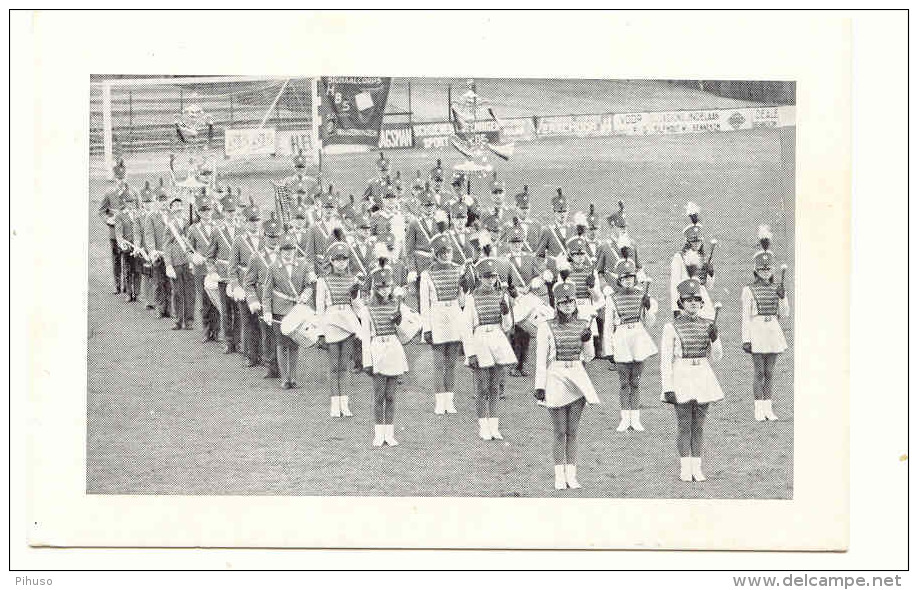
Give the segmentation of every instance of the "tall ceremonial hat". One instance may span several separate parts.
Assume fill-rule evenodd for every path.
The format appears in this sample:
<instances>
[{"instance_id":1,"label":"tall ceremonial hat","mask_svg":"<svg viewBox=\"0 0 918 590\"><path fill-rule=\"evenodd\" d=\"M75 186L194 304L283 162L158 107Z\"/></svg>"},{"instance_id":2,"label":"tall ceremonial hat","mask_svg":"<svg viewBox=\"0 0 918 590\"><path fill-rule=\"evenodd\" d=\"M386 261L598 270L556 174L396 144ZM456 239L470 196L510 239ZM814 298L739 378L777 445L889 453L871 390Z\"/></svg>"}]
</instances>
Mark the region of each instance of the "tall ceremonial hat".
<instances>
[{"instance_id":1,"label":"tall ceremonial hat","mask_svg":"<svg viewBox=\"0 0 918 590\"><path fill-rule=\"evenodd\" d=\"M145 203L151 203L154 199L154 194L151 188L148 180L147 180L144 187L141 192L141 201Z\"/></svg>"},{"instance_id":2,"label":"tall ceremonial hat","mask_svg":"<svg viewBox=\"0 0 918 590\"><path fill-rule=\"evenodd\" d=\"M554 302L556 306L561 303L569 301L576 301L576 288L572 283L561 281L555 283L552 290L553 294Z\"/></svg>"},{"instance_id":3,"label":"tall ceremonial hat","mask_svg":"<svg viewBox=\"0 0 918 590\"><path fill-rule=\"evenodd\" d=\"M391 286L393 283L393 272L391 268L387 266L383 267L376 267L371 273L371 281L374 287L387 286Z\"/></svg>"},{"instance_id":4,"label":"tall ceremonial hat","mask_svg":"<svg viewBox=\"0 0 918 590\"><path fill-rule=\"evenodd\" d=\"M677 291L680 299L685 299L691 297L697 297L701 295L701 284L697 279L693 278L685 279L677 285Z\"/></svg>"},{"instance_id":5,"label":"tall ceremonial hat","mask_svg":"<svg viewBox=\"0 0 918 590\"><path fill-rule=\"evenodd\" d=\"M616 245L620 252L626 248L633 252L634 248L634 244L630 236L626 233L621 233L616 240Z\"/></svg>"},{"instance_id":6,"label":"tall ceremonial hat","mask_svg":"<svg viewBox=\"0 0 918 590\"><path fill-rule=\"evenodd\" d=\"M684 228L683 232L686 242L694 242L702 240L700 217L700 208L696 203L689 201L686 206L686 215L688 216L691 223Z\"/></svg>"},{"instance_id":7,"label":"tall ceremonial hat","mask_svg":"<svg viewBox=\"0 0 918 590\"><path fill-rule=\"evenodd\" d=\"M501 229L501 224L499 218L495 215L488 215L483 221L483 227L487 230L493 232L499 232Z\"/></svg>"},{"instance_id":8,"label":"tall ceremonial hat","mask_svg":"<svg viewBox=\"0 0 918 590\"><path fill-rule=\"evenodd\" d=\"M629 259L622 259L615 265L614 272L619 278L627 276L636 276L637 272L636 266L633 260Z\"/></svg>"},{"instance_id":9,"label":"tall ceremonial hat","mask_svg":"<svg viewBox=\"0 0 918 590\"><path fill-rule=\"evenodd\" d=\"M336 241L330 244L326 250L325 257L329 260L339 259L341 258L348 259L350 256L350 252L346 242Z\"/></svg>"},{"instance_id":10,"label":"tall ceremonial hat","mask_svg":"<svg viewBox=\"0 0 918 590\"><path fill-rule=\"evenodd\" d=\"M388 218L381 215L375 215L372 219L372 225L373 235L380 236L391 233L391 223Z\"/></svg>"},{"instance_id":11,"label":"tall ceremonial hat","mask_svg":"<svg viewBox=\"0 0 918 590\"><path fill-rule=\"evenodd\" d=\"M113 168L113 173L116 180L124 180L126 176L126 167L123 158L120 158L117 163Z\"/></svg>"},{"instance_id":12,"label":"tall ceremonial hat","mask_svg":"<svg viewBox=\"0 0 918 590\"><path fill-rule=\"evenodd\" d=\"M431 251L436 254L445 249L451 249L452 247L451 239L445 234L441 233L434 236L431 241Z\"/></svg>"},{"instance_id":13,"label":"tall ceremonial hat","mask_svg":"<svg viewBox=\"0 0 918 590\"><path fill-rule=\"evenodd\" d=\"M333 194L326 193L322 195L321 199L322 209L336 209L338 205L337 200Z\"/></svg>"},{"instance_id":14,"label":"tall ceremonial hat","mask_svg":"<svg viewBox=\"0 0 918 590\"><path fill-rule=\"evenodd\" d=\"M697 242L702 240L702 234L700 225L689 225L684 228L683 233L686 242Z\"/></svg>"},{"instance_id":15,"label":"tall ceremonial hat","mask_svg":"<svg viewBox=\"0 0 918 590\"><path fill-rule=\"evenodd\" d=\"M475 265L475 269L478 274L483 277L490 276L494 276L498 275L497 259L489 258L484 258Z\"/></svg>"},{"instance_id":16,"label":"tall ceremonial hat","mask_svg":"<svg viewBox=\"0 0 918 590\"><path fill-rule=\"evenodd\" d=\"M581 253L585 254L587 251L587 247L586 240L579 236L575 236L567 241L567 249L569 253L573 254L577 253Z\"/></svg>"},{"instance_id":17,"label":"tall ceremonial hat","mask_svg":"<svg viewBox=\"0 0 918 590\"><path fill-rule=\"evenodd\" d=\"M579 229L583 228L585 230L588 226L588 219L587 215L579 211L574 214L572 219L573 225L578 228L578 234L584 233Z\"/></svg>"},{"instance_id":18,"label":"tall ceremonial hat","mask_svg":"<svg viewBox=\"0 0 918 590\"><path fill-rule=\"evenodd\" d=\"M156 197L158 201L166 201L170 195L164 185L164 181L161 176L159 179L159 184L156 190Z\"/></svg>"},{"instance_id":19,"label":"tall ceremonial hat","mask_svg":"<svg viewBox=\"0 0 918 590\"><path fill-rule=\"evenodd\" d=\"M523 209L528 209L530 206L530 197L528 188L528 185L524 185L522 192L516 194L515 197L516 207Z\"/></svg>"},{"instance_id":20,"label":"tall ceremonial hat","mask_svg":"<svg viewBox=\"0 0 918 590\"><path fill-rule=\"evenodd\" d=\"M273 211L271 217L263 223L262 229L264 234L266 237L277 238L281 236L282 232L281 226L275 218Z\"/></svg>"},{"instance_id":21,"label":"tall ceremonial hat","mask_svg":"<svg viewBox=\"0 0 918 590\"><path fill-rule=\"evenodd\" d=\"M422 206L433 205L437 205L436 199L433 193L428 188L420 193L418 197L419 201Z\"/></svg>"},{"instance_id":22,"label":"tall ceremonial hat","mask_svg":"<svg viewBox=\"0 0 918 590\"><path fill-rule=\"evenodd\" d=\"M558 187L555 195L552 199L552 205L553 211L558 212L565 212L568 210L568 206L566 197L564 196L560 187Z\"/></svg>"},{"instance_id":23,"label":"tall ceremonial hat","mask_svg":"<svg viewBox=\"0 0 918 590\"><path fill-rule=\"evenodd\" d=\"M774 264L774 255L769 251L761 251L754 255L754 266L755 270L772 269Z\"/></svg>"},{"instance_id":24,"label":"tall ceremonial hat","mask_svg":"<svg viewBox=\"0 0 918 590\"><path fill-rule=\"evenodd\" d=\"M769 225L759 225L757 233L757 237L763 250L769 250L772 238L772 233L771 229Z\"/></svg>"},{"instance_id":25,"label":"tall ceremonial hat","mask_svg":"<svg viewBox=\"0 0 918 590\"><path fill-rule=\"evenodd\" d=\"M304 157L303 150L299 149L296 155L294 156L293 161L295 169L302 170L306 168L306 158Z\"/></svg>"},{"instance_id":26,"label":"tall ceremonial hat","mask_svg":"<svg viewBox=\"0 0 918 590\"><path fill-rule=\"evenodd\" d=\"M514 225L510 228L508 232L507 237L508 242L515 243L519 243L524 242L526 238L525 231L521 225L519 225L519 220L516 218L514 218Z\"/></svg>"},{"instance_id":27,"label":"tall ceremonial hat","mask_svg":"<svg viewBox=\"0 0 918 590\"><path fill-rule=\"evenodd\" d=\"M261 220L260 208L251 201L250 201L249 205L244 208L244 216L247 221L252 221L257 222Z\"/></svg>"},{"instance_id":28,"label":"tall ceremonial hat","mask_svg":"<svg viewBox=\"0 0 918 590\"><path fill-rule=\"evenodd\" d=\"M221 203L221 208L224 213L234 213L237 209L237 201L231 194L227 194L222 197L220 201Z\"/></svg>"},{"instance_id":29,"label":"tall ceremonial hat","mask_svg":"<svg viewBox=\"0 0 918 590\"><path fill-rule=\"evenodd\" d=\"M589 212L587 216L587 223L590 230L597 230L599 226L598 225L597 217L595 211L595 204L590 203L589 208Z\"/></svg>"},{"instance_id":30,"label":"tall ceremonial hat","mask_svg":"<svg viewBox=\"0 0 918 590\"><path fill-rule=\"evenodd\" d=\"M356 223L357 227L361 229L373 229L373 224L370 216L364 213L360 215Z\"/></svg>"},{"instance_id":31,"label":"tall ceremonial hat","mask_svg":"<svg viewBox=\"0 0 918 590\"><path fill-rule=\"evenodd\" d=\"M296 249L297 245L297 241L294 235L288 233L284 233L279 246L281 250L289 250Z\"/></svg>"},{"instance_id":32,"label":"tall ceremonial hat","mask_svg":"<svg viewBox=\"0 0 918 590\"><path fill-rule=\"evenodd\" d=\"M450 207L450 215L452 219L466 218L468 214L468 209L464 202L457 200L452 203Z\"/></svg>"}]
</instances>

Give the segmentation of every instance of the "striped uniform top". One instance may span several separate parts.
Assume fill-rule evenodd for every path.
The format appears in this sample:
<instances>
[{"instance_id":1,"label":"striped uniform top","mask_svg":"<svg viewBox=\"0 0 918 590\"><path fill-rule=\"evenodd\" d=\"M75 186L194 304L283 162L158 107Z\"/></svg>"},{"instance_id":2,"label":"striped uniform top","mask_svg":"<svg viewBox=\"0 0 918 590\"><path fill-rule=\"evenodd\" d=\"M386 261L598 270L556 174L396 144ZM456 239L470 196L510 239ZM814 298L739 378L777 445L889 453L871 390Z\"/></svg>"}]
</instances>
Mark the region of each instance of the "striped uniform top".
<instances>
[{"instance_id":1,"label":"striped uniform top","mask_svg":"<svg viewBox=\"0 0 918 590\"><path fill-rule=\"evenodd\" d=\"M332 305L345 305L351 303L350 291L355 282L355 278L351 273L341 274L331 273L324 277L324 278L332 299Z\"/></svg>"},{"instance_id":2,"label":"striped uniform top","mask_svg":"<svg viewBox=\"0 0 918 590\"><path fill-rule=\"evenodd\" d=\"M621 289L613 294L612 298L614 302L616 311L621 319L622 323L631 323L639 321L641 313L641 308L643 300L643 293L635 289Z\"/></svg>"},{"instance_id":3,"label":"striped uniform top","mask_svg":"<svg viewBox=\"0 0 918 590\"><path fill-rule=\"evenodd\" d=\"M480 291L474 292L474 302L480 325L485 325L500 324L501 320L500 304L502 293L497 291L490 292Z\"/></svg>"},{"instance_id":4,"label":"striped uniform top","mask_svg":"<svg viewBox=\"0 0 918 590\"><path fill-rule=\"evenodd\" d=\"M587 325L585 321L581 320L570 321L562 324L557 319L553 319L550 325L555 343L556 359L560 361L572 361L580 359L582 347L581 335Z\"/></svg>"},{"instance_id":5,"label":"striped uniform top","mask_svg":"<svg viewBox=\"0 0 918 590\"><path fill-rule=\"evenodd\" d=\"M682 352L682 358L702 358L707 356L710 345L710 338L708 332L708 328L712 322L701 318L693 320L684 315L680 315L672 324L680 340Z\"/></svg>"},{"instance_id":6,"label":"striped uniform top","mask_svg":"<svg viewBox=\"0 0 918 590\"><path fill-rule=\"evenodd\" d=\"M758 281L747 286L751 291L757 307L757 315L764 316L774 316L778 314L779 299L777 293L777 288L774 284Z\"/></svg>"},{"instance_id":7,"label":"striped uniform top","mask_svg":"<svg viewBox=\"0 0 918 590\"><path fill-rule=\"evenodd\" d=\"M580 268L576 268L572 267L569 276L568 281L573 283L575 287L577 299L584 299L590 297L587 284L587 278L594 273L592 266L585 266Z\"/></svg>"},{"instance_id":8,"label":"striped uniform top","mask_svg":"<svg viewBox=\"0 0 918 590\"><path fill-rule=\"evenodd\" d=\"M380 304L374 300L367 306L371 319L373 327L373 332L375 336L386 336L396 334L396 326L392 321L392 316L397 312L397 305L395 301Z\"/></svg>"},{"instance_id":9,"label":"striped uniform top","mask_svg":"<svg viewBox=\"0 0 918 590\"><path fill-rule=\"evenodd\" d=\"M427 269L434 285L438 301L446 301L455 300L459 297L460 280L462 273L462 267L452 262L444 264L437 262Z\"/></svg>"}]
</instances>

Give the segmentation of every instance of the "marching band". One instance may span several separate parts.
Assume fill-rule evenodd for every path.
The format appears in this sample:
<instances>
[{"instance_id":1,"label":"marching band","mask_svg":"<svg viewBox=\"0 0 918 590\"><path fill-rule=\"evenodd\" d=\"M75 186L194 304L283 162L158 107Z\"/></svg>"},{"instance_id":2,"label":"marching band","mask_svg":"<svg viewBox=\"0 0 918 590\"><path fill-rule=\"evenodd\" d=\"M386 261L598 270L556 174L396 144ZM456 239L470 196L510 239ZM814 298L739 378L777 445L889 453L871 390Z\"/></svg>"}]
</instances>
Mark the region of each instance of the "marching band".
<instances>
[{"instance_id":1,"label":"marching band","mask_svg":"<svg viewBox=\"0 0 918 590\"><path fill-rule=\"evenodd\" d=\"M308 176L302 153L294 158L295 173L279 185L293 201L264 220L256 203L216 181L182 194L146 183L139 195L128 184L123 160L115 168L115 181L98 209L109 230L115 291L131 302L141 300L156 317L173 319L175 330L191 330L197 314L205 342L222 340L227 354L242 354L248 367L264 366L266 379L279 379L283 389L297 388L297 361L302 347L316 347L327 359L331 418L352 417L344 372L366 372L373 380L374 447L396 446L394 422L397 389L410 368L406 344L432 347L434 415L455 415L456 375L460 359L473 371L479 438L503 441L499 414L508 369L512 378L531 378L537 404L548 409L554 432L555 489L579 488L576 457L578 427L586 405L601 403L585 367L597 358L619 373L620 432L642 432L640 380L646 361L659 353L662 401L674 406L681 481L705 481L701 466L704 421L711 404L725 398L712 367L725 353L716 326L721 303L712 300L714 238L706 250L698 205L688 202L681 249L672 256L669 280L672 320L664 325L658 347L650 334L659 308L627 224L624 203L606 217L607 231L600 237L595 206L569 216L568 200L560 187L551 200L553 219L544 225L531 217L528 185L506 206L504 184L493 174L490 203L471 194L470 179L457 172L450 191L443 192L444 174L440 159L425 180L418 171L406 195L398 173L390 177L390 162L380 153L376 177L370 179L362 198L343 201L330 184L326 192L320 175ZM752 279L739 296L742 350L753 358L754 421L775 421L772 380L778 355L788 347L779 321L790 314L783 264L776 282L770 228L761 225L757 235L762 248L752 256ZM533 337L536 345L532 372L526 368Z\"/></svg>"}]
</instances>

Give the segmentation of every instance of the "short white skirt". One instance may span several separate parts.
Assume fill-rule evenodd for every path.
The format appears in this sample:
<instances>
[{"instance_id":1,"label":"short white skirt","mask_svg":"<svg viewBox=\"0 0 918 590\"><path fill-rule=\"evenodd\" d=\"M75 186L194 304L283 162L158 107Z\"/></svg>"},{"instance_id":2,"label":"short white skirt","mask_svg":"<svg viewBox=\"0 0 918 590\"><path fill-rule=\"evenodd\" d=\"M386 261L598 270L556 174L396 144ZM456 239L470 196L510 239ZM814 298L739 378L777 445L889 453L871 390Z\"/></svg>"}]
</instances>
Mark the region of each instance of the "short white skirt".
<instances>
[{"instance_id":1,"label":"short white skirt","mask_svg":"<svg viewBox=\"0 0 918 590\"><path fill-rule=\"evenodd\" d=\"M632 323L614 326L614 330L605 328L607 339L611 339L611 347L604 341L604 350L612 352L616 362L626 363L631 362L642 362L651 356L657 354L658 348L648 333L641 321Z\"/></svg>"},{"instance_id":2,"label":"short white skirt","mask_svg":"<svg viewBox=\"0 0 918 590\"><path fill-rule=\"evenodd\" d=\"M673 362L673 387L677 403L683 403L694 400L700 403L706 403L715 402L723 399L724 395L709 363L706 358L694 359L675 358ZM662 394L660 400L665 401Z\"/></svg>"},{"instance_id":3,"label":"short white skirt","mask_svg":"<svg viewBox=\"0 0 918 590\"><path fill-rule=\"evenodd\" d=\"M599 404L600 400L594 387L581 361L555 361L550 362L546 372L545 400L544 405L550 408L556 408L565 406L583 396L589 404Z\"/></svg>"},{"instance_id":4,"label":"short white skirt","mask_svg":"<svg viewBox=\"0 0 918 590\"><path fill-rule=\"evenodd\" d=\"M344 340L350 336L359 333L360 325L358 318L350 304L343 304L341 305L333 305L326 308L321 319L323 332L327 343L336 343Z\"/></svg>"},{"instance_id":5,"label":"short white skirt","mask_svg":"<svg viewBox=\"0 0 918 590\"><path fill-rule=\"evenodd\" d=\"M403 347L397 335L388 335L386 336L372 336L370 344L370 352L373 373L387 376L398 376L408 372L409 368Z\"/></svg>"},{"instance_id":6,"label":"short white skirt","mask_svg":"<svg viewBox=\"0 0 918 590\"><path fill-rule=\"evenodd\" d=\"M454 300L431 302L429 315L433 344L439 344L451 342L458 342L462 340L463 312L458 299Z\"/></svg>"},{"instance_id":7,"label":"short white skirt","mask_svg":"<svg viewBox=\"0 0 918 590\"><path fill-rule=\"evenodd\" d=\"M517 363L517 359L510 343L500 325L492 324L479 326L474 329L472 337L474 350L477 356L479 367L487 368L497 365L513 365Z\"/></svg>"},{"instance_id":8,"label":"short white skirt","mask_svg":"<svg viewBox=\"0 0 918 590\"><path fill-rule=\"evenodd\" d=\"M787 349L787 345L783 331L776 316L753 316L750 321L749 327L750 331L752 350L753 353L779 353L783 352Z\"/></svg>"}]
</instances>

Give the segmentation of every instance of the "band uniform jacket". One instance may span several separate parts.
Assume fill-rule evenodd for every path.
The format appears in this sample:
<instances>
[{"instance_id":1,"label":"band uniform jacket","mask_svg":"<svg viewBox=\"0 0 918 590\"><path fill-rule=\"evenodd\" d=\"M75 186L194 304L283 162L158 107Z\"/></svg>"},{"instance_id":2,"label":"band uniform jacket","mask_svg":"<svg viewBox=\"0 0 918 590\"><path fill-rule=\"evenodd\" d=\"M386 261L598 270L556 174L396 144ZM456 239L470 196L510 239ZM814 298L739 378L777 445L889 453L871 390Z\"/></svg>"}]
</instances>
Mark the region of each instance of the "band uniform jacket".
<instances>
[{"instance_id":1,"label":"band uniform jacket","mask_svg":"<svg viewBox=\"0 0 918 590\"><path fill-rule=\"evenodd\" d=\"M422 325L422 333L432 333L433 345L448 342L459 342L462 338L462 324L464 320L461 309L464 303L463 282L464 268L451 261L444 263L436 261L420 274L419 303Z\"/></svg>"},{"instance_id":2,"label":"band uniform jacket","mask_svg":"<svg viewBox=\"0 0 918 590\"><path fill-rule=\"evenodd\" d=\"M660 352L662 393L660 401L667 401L666 392L674 392L676 403L684 403L694 400L700 403L717 402L725 397L710 365L708 360L719 361L723 356L721 337L711 343L708 336L708 328L710 321L699 317L693 320L684 314L672 322L665 325L661 338Z\"/></svg>"},{"instance_id":3,"label":"band uniform jacket","mask_svg":"<svg viewBox=\"0 0 918 590\"><path fill-rule=\"evenodd\" d=\"M250 234L244 231L240 231L236 235L230 255L229 262L229 279L233 289L240 287L246 290L248 296L248 291L246 288L246 279L250 263L257 250L262 247L262 240L256 235Z\"/></svg>"},{"instance_id":4,"label":"band uniform jacket","mask_svg":"<svg viewBox=\"0 0 918 590\"><path fill-rule=\"evenodd\" d=\"M410 223L406 232L405 241L405 252L409 270L419 274L430 266L432 258L430 241L437 233L433 215L416 218Z\"/></svg>"},{"instance_id":5,"label":"band uniform jacket","mask_svg":"<svg viewBox=\"0 0 918 590\"><path fill-rule=\"evenodd\" d=\"M305 254L306 262L317 276L325 275L327 262L325 259L325 253L330 243L334 239L332 238L334 228L339 226L336 220L325 221L321 220L310 226L306 242Z\"/></svg>"},{"instance_id":6,"label":"band uniform jacket","mask_svg":"<svg viewBox=\"0 0 918 590\"><path fill-rule=\"evenodd\" d=\"M160 212L152 212L145 220L144 233L144 239L145 247L150 251L164 252L168 231L164 218L164 214Z\"/></svg>"},{"instance_id":7,"label":"band uniform jacket","mask_svg":"<svg viewBox=\"0 0 918 590\"><path fill-rule=\"evenodd\" d=\"M256 303L265 305L264 295L270 267L280 258L278 251L268 249L262 244L259 249L254 252L249 260L243 286L246 294L246 300L250 307Z\"/></svg>"},{"instance_id":8,"label":"band uniform jacket","mask_svg":"<svg viewBox=\"0 0 918 590\"><path fill-rule=\"evenodd\" d=\"M597 272L607 285L614 287L616 283L617 278L614 271L616 265L620 259L616 243L611 237L600 241L596 255L596 268Z\"/></svg>"},{"instance_id":9,"label":"band uniform jacket","mask_svg":"<svg viewBox=\"0 0 918 590\"><path fill-rule=\"evenodd\" d=\"M404 251L406 236L406 232L407 222L405 216L400 211L390 212L384 209L374 212L373 217L378 218L384 218L388 221L391 232L395 239L395 249L394 256L399 259Z\"/></svg>"},{"instance_id":10,"label":"band uniform jacket","mask_svg":"<svg viewBox=\"0 0 918 590\"><path fill-rule=\"evenodd\" d=\"M177 267L190 262L187 247L187 226L180 215L174 217L168 216L164 219L164 258L167 265Z\"/></svg>"},{"instance_id":11,"label":"band uniform jacket","mask_svg":"<svg viewBox=\"0 0 918 590\"><path fill-rule=\"evenodd\" d=\"M124 209L117 214L115 221L115 232L117 240L125 240L138 247L142 247L142 232L138 232L140 225L139 217L143 214L138 210Z\"/></svg>"},{"instance_id":12,"label":"band uniform jacket","mask_svg":"<svg viewBox=\"0 0 918 590\"><path fill-rule=\"evenodd\" d=\"M539 241L534 253L538 256L544 258L549 256L554 257L561 253L566 253L566 244L567 240L575 236L576 232L573 226L568 225L561 227L553 224L544 226L542 229Z\"/></svg>"},{"instance_id":13,"label":"band uniform jacket","mask_svg":"<svg viewBox=\"0 0 918 590\"><path fill-rule=\"evenodd\" d=\"M307 266L295 260L287 266L279 257L268 269L262 297L262 303L266 313L275 315L284 316L294 307L308 286L307 278L308 270Z\"/></svg>"},{"instance_id":14,"label":"band uniform jacket","mask_svg":"<svg viewBox=\"0 0 918 590\"><path fill-rule=\"evenodd\" d=\"M542 236L543 228L539 222L533 219L527 218L519 218L520 222L520 226L523 230L525 237L523 248L523 252L533 254L538 246ZM506 237L513 228L512 218L512 214L510 218L510 223L504 225L501 238L502 240L506 240Z\"/></svg>"},{"instance_id":15,"label":"band uniform jacket","mask_svg":"<svg viewBox=\"0 0 918 590\"><path fill-rule=\"evenodd\" d=\"M505 254L505 258L510 266L510 275L513 280L513 284L519 288L529 289L531 281L535 278L540 276L545 268L543 262L535 256L525 252L518 255L511 253Z\"/></svg>"},{"instance_id":16,"label":"band uniform jacket","mask_svg":"<svg viewBox=\"0 0 918 590\"><path fill-rule=\"evenodd\" d=\"M216 232L216 228L213 223L207 224L203 222L197 222L188 230L186 240L189 246L192 250L192 256L191 261L195 277L204 276L207 272L206 260L211 241L215 238ZM206 262L199 264L194 264L194 254L199 254Z\"/></svg>"},{"instance_id":17,"label":"band uniform jacket","mask_svg":"<svg viewBox=\"0 0 918 590\"><path fill-rule=\"evenodd\" d=\"M752 353L780 353L787 349L786 340L778 318L787 318L790 314L790 309L787 294L782 299L777 296L777 285L760 280L743 287L741 294L741 305L742 311L741 332L742 342L751 344Z\"/></svg>"},{"instance_id":18,"label":"band uniform jacket","mask_svg":"<svg viewBox=\"0 0 918 590\"><path fill-rule=\"evenodd\" d=\"M206 254L208 272L213 272L217 274L220 282L229 282L232 277L231 267L230 263L233 251L233 246L235 242L235 237L242 231L232 225L228 227L217 225L215 234L208 247Z\"/></svg>"},{"instance_id":19,"label":"band uniform jacket","mask_svg":"<svg viewBox=\"0 0 918 590\"><path fill-rule=\"evenodd\" d=\"M97 213L101 216L108 226L109 239L116 239L115 225L113 219L117 215L121 208L121 198L118 189L107 192L102 198Z\"/></svg>"}]
</instances>

